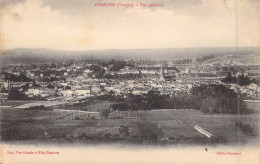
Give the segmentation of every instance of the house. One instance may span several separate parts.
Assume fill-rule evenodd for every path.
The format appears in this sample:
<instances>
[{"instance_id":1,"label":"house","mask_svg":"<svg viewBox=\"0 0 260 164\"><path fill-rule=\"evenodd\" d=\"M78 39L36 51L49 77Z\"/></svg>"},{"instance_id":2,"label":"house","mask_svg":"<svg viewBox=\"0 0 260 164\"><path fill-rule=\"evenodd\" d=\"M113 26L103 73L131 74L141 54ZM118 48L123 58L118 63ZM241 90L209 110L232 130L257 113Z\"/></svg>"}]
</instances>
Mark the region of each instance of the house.
<instances>
[{"instance_id":1,"label":"house","mask_svg":"<svg viewBox=\"0 0 260 164\"><path fill-rule=\"evenodd\" d=\"M106 86L107 85L106 82L102 82L101 81L100 86Z\"/></svg>"},{"instance_id":2,"label":"house","mask_svg":"<svg viewBox=\"0 0 260 164\"><path fill-rule=\"evenodd\" d=\"M117 96L118 95L121 94L121 88L119 87L115 87L113 90Z\"/></svg>"},{"instance_id":3,"label":"house","mask_svg":"<svg viewBox=\"0 0 260 164\"><path fill-rule=\"evenodd\" d=\"M147 94L150 90L149 88L134 88L132 92L132 94L137 95Z\"/></svg>"},{"instance_id":4,"label":"house","mask_svg":"<svg viewBox=\"0 0 260 164\"><path fill-rule=\"evenodd\" d=\"M258 87L255 83L251 83L248 87L250 89L255 91L259 88Z\"/></svg>"},{"instance_id":5,"label":"house","mask_svg":"<svg viewBox=\"0 0 260 164\"><path fill-rule=\"evenodd\" d=\"M56 90L54 89L43 88L39 89L39 90L41 97L45 97L54 96L56 92Z\"/></svg>"},{"instance_id":6,"label":"house","mask_svg":"<svg viewBox=\"0 0 260 164\"><path fill-rule=\"evenodd\" d=\"M85 68L84 73L90 73L93 72L89 69L86 69Z\"/></svg>"},{"instance_id":7,"label":"house","mask_svg":"<svg viewBox=\"0 0 260 164\"><path fill-rule=\"evenodd\" d=\"M7 100L8 98L8 93L0 93L0 100L3 101Z\"/></svg>"},{"instance_id":8,"label":"house","mask_svg":"<svg viewBox=\"0 0 260 164\"><path fill-rule=\"evenodd\" d=\"M111 86L109 87L105 87L105 89L108 93L109 92L113 91L115 95L116 94L117 95L121 94L121 87L115 86Z\"/></svg>"},{"instance_id":9,"label":"house","mask_svg":"<svg viewBox=\"0 0 260 164\"><path fill-rule=\"evenodd\" d=\"M91 88L89 87L80 87L82 88L78 88L74 90L75 95L80 96L90 96L91 94Z\"/></svg>"},{"instance_id":10,"label":"house","mask_svg":"<svg viewBox=\"0 0 260 164\"><path fill-rule=\"evenodd\" d=\"M68 83L59 83L59 85L61 85L63 87L67 87L68 85Z\"/></svg>"},{"instance_id":11,"label":"house","mask_svg":"<svg viewBox=\"0 0 260 164\"><path fill-rule=\"evenodd\" d=\"M97 85L91 87L91 92L95 94L101 94L101 87Z\"/></svg>"},{"instance_id":12,"label":"house","mask_svg":"<svg viewBox=\"0 0 260 164\"><path fill-rule=\"evenodd\" d=\"M32 95L36 95L40 94L40 92L38 88L29 88L27 94Z\"/></svg>"},{"instance_id":13,"label":"house","mask_svg":"<svg viewBox=\"0 0 260 164\"><path fill-rule=\"evenodd\" d=\"M76 83L71 83L70 85L72 90L78 89L82 87Z\"/></svg>"},{"instance_id":14,"label":"house","mask_svg":"<svg viewBox=\"0 0 260 164\"><path fill-rule=\"evenodd\" d=\"M20 72L18 71L12 71L14 72L10 72L13 74L19 76L20 74Z\"/></svg>"},{"instance_id":15,"label":"house","mask_svg":"<svg viewBox=\"0 0 260 164\"><path fill-rule=\"evenodd\" d=\"M61 93L63 96L68 97L72 97L74 93L72 90L62 90Z\"/></svg>"},{"instance_id":16,"label":"house","mask_svg":"<svg viewBox=\"0 0 260 164\"><path fill-rule=\"evenodd\" d=\"M29 77L34 77L36 75L34 73L28 70L26 72L26 76Z\"/></svg>"},{"instance_id":17,"label":"house","mask_svg":"<svg viewBox=\"0 0 260 164\"><path fill-rule=\"evenodd\" d=\"M5 88L8 88L9 87L9 83L8 82L4 82L2 86Z\"/></svg>"}]
</instances>

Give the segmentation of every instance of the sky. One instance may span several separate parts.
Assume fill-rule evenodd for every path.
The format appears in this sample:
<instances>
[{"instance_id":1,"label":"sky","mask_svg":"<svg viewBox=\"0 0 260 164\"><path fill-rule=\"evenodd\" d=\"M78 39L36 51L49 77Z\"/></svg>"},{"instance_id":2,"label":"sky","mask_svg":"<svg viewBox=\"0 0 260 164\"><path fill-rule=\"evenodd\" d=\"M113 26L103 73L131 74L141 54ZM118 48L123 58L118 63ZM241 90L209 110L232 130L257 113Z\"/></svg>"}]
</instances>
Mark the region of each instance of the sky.
<instances>
[{"instance_id":1,"label":"sky","mask_svg":"<svg viewBox=\"0 0 260 164\"><path fill-rule=\"evenodd\" d=\"M118 49L137 49L160 48L210 47L260 46L260 19L259 10L260 4L259 0L0 0L0 49L27 48L40 48L66 50ZM145 7L124 8L108 7L95 7L94 4L103 2L126 3L133 3L137 4L142 3L150 4L151 3L164 4L164 7L151 8Z\"/></svg>"}]
</instances>

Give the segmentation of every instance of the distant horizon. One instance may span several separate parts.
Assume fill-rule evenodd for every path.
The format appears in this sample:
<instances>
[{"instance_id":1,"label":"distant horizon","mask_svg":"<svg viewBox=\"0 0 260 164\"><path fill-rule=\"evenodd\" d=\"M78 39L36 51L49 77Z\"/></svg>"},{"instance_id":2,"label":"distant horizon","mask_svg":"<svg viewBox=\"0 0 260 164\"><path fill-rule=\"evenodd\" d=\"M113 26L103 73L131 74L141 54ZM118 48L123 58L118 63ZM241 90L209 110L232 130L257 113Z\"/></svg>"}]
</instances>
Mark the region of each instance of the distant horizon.
<instances>
[{"instance_id":1,"label":"distant horizon","mask_svg":"<svg viewBox=\"0 0 260 164\"><path fill-rule=\"evenodd\" d=\"M46 49L32 49L20 48L9 50L0 50L0 61L2 64L13 63L47 62L43 59L57 60L55 61L64 60L75 60L79 61L84 59L85 60L91 59L112 60L112 59L119 60L141 60L139 59L148 60L157 60L155 61L164 60L173 60L187 58L197 58L214 55L215 56L224 57L227 55L248 55L259 56L260 50L258 47L209 47L205 48L197 47L191 48L164 48L136 49L102 49L79 51L74 51Z\"/></svg>"},{"instance_id":2,"label":"distant horizon","mask_svg":"<svg viewBox=\"0 0 260 164\"><path fill-rule=\"evenodd\" d=\"M225 46L227 47L221 46L213 46L211 47L177 47L159 48L119 48L101 49L91 49L79 50L61 49L43 48L36 48L22 47L6 49L0 48L1 51L5 51L20 50L42 50L59 51L69 51L74 52L91 51L97 51L116 50L153 50L151 49L158 50L175 49L207 49L224 48L251 48L255 49L259 48L260 51L260 46L238 46L240 47L232 46Z\"/></svg>"}]
</instances>

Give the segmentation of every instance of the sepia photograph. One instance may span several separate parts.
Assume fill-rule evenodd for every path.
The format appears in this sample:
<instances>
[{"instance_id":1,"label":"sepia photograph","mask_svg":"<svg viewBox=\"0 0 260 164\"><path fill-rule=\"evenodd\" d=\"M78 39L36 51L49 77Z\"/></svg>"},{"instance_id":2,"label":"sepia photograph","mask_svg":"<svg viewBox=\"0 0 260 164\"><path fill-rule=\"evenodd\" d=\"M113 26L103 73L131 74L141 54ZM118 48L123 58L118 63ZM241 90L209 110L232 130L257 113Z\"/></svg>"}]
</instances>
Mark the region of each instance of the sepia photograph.
<instances>
[{"instance_id":1,"label":"sepia photograph","mask_svg":"<svg viewBox=\"0 0 260 164\"><path fill-rule=\"evenodd\" d=\"M260 20L259 14L260 0L88 0L0 0L0 163L145 163L220 163L259 163L260 65Z\"/></svg>"}]
</instances>

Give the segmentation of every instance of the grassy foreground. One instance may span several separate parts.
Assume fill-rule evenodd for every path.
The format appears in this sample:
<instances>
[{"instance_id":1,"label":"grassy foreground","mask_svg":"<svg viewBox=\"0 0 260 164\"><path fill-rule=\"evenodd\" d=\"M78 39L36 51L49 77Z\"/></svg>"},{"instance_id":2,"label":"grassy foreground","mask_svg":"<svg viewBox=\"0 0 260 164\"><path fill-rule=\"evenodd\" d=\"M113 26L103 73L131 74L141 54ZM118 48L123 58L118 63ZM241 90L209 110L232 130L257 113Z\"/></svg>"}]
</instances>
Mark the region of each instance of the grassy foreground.
<instances>
[{"instance_id":1,"label":"grassy foreground","mask_svg":"<svg viewBox=\"0 0 260 164\"><path fill-rule=\"evenodd\" d=\"M170 109L166 110L141 111L134 113L130 113L130 117L120 118L122 117L115 117L108 119L96 119L84 117L85 113L75 112L53 111L29 111L24 109L4 108L0 109L1 115L0 122L1 130L0 135L3 142L19 142L42 143L73 143L77 142L84 143L115 143L146 144L213 144L217 143L242 144L253 144L258 142L259 134L258 125L259 115L247 115L209 114L204 114L200 111L187 109L179 110ZM194 129L194 125L198 125L213 133L218 138L209 139ZM111 117L116 115L110 114ZM250 130L246 130L249 126Z\"/></svg>"}]
</instances>

